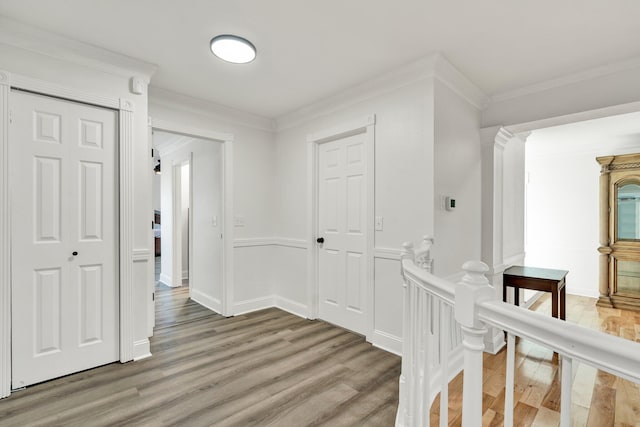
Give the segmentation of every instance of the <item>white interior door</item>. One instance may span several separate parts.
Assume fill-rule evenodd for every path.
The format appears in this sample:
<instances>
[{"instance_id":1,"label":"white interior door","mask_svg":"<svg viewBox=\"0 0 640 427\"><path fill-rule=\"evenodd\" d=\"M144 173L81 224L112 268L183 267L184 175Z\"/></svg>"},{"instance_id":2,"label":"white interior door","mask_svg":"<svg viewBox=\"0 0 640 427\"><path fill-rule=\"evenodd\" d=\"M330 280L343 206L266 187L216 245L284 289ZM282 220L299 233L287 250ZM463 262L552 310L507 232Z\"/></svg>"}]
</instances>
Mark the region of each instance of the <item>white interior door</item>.
<instances>
[{"instance_id":1,"label":"white interior door","mask_svg":"<svg viewBox=\"0 0 640 427\"><path fill-rule=\"evenodd\" d=\"M318 248L319 315L322 319L362 334L367 334L367 323L366 302L368 297L367 272L367 223L366 140L365 133L328 142L319 145L318 165L318 210L318 236L325 240Z\"/></svg>"},{"instance_id":2,"label":"white interior door","mask_svg":"<svg viewBox=\"0 0 640 427\"><path fill-rule=\"evenodd\" d=\"M118 304L117 173L117 115L115 111L13 90L11 94L12 120L10 131L12 232L12 387L17 388L118 360Z\"/></svg>"}]
</instances>

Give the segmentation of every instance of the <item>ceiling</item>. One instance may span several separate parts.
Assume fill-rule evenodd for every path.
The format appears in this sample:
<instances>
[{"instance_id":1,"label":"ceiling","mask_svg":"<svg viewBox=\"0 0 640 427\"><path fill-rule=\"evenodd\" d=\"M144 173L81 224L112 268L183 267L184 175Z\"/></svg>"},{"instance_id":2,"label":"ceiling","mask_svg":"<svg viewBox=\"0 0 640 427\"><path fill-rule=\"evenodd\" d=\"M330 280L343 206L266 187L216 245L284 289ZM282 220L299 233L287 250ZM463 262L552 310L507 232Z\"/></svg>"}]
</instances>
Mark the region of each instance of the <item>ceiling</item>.
<instances>
[{"instance_id":1,"label":"ceiling","mask_svg":"<svg viewBox=\"0 0 640 427\"><path fill-rule=\"evenodd\" d=\"M527 147L538 146L533 152L527 152L527 156L534 154L548 155L550 153L577 153L588 152L600 155L612 155L634 153L639 151L638 141L640 141L640 112L630 113L583 121L535 130L527 139ZM594 158L593 167L598 168Z\"/></svg>"},{"instance_id":2,"label":"ceiling","mask_svg":"<svg viewBox=\"0 0 640 427\"><path fill-rule=\"evenodd\" d=\"M439 52L489 96L589 69L640 57L640 3L636 0L538 0L529 2L508 0L326 0L319 1L285 0L0 0L0 14L56 33L158 65L152 85L269 118L275 118L435 52ZM236 65L223 62L210 53L208 46L210 38L221 33L231 33L247 37L258 48L258 58L250 64Z\"/></svg>"}]
</instances>

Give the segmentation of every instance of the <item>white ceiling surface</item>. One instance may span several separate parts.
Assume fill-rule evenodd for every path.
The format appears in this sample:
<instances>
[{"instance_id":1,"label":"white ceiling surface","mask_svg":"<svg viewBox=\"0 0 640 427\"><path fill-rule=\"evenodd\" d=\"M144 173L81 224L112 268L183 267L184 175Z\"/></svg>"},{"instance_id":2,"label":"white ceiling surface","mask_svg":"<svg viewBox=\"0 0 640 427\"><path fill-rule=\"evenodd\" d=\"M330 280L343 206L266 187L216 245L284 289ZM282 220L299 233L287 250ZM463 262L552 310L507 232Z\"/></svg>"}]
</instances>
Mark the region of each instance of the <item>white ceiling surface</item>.
<instances>
[{"instance_id":1,"label":"white ceiling surface","mask_svg":"<svg viewBox=\"0 0 640 427\"><path fill-rule=\"evenodd\" d=\"M269 118L275 118L418 59L438 51L489 96L589 69L640 57L640 0L542 0L532 1L494 0L324 0L320 1L284 0L0 0L0 14L59 34L158 65L152 85ZM231 33L247 37L258 49L258 58L248 65L233 65L218 60L209 51L209 40L220 33Z\"/></svg>"},{"instance_id":2,"label":"white ceiling surface","mask_svg":"<svg viewBox=\"0 0 640 427\"><path fill-rule=\"evenodd\" d=\"M536 130L527 138L527 146L535 145L541 149L535 152L571 153L582 152L597 152L606 155L625 154L635 152L640 152L640 113L636 112L585 121ZM610 152L611 147L615 147L615 152Z\"/></svg>"}]
</instances>

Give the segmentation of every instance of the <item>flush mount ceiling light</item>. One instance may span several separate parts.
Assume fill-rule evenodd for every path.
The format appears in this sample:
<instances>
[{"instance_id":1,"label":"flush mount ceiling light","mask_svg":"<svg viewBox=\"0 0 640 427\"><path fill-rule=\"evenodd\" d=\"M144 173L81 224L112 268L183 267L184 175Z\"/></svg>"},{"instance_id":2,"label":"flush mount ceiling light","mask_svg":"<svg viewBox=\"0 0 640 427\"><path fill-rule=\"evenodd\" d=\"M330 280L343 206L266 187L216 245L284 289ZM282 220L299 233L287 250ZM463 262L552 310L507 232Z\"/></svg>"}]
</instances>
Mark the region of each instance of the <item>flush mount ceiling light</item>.
<instances>
[{"instance_id":1,"label":"flush mount ceiling light","mask_svg":"<svg viewBox=\"0 0 640 427\"><path fill-rule=\"evenodd\" d=\"M210 48L214 55L225 61L239 64L248 63L254 60L256 56L256 50L254 45L247 40L239 36L224 34L213 38L210 43Z\"/></svg>"}]
</instances>

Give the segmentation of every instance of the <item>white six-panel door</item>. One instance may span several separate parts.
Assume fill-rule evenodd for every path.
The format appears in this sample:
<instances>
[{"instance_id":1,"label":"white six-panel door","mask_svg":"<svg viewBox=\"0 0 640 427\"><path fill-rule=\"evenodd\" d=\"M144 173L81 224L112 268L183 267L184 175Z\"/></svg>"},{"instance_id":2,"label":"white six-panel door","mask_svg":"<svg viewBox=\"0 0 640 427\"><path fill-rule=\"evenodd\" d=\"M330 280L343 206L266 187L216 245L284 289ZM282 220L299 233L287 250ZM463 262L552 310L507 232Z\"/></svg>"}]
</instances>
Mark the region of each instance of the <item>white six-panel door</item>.
<instances>
[{"instance_id":1,"label":"white six-panel door","mask_svg":"<svg viewBox=\"0 0 640 427\"><path fill-rule=\"evenodd\" d=\"M367 332L366 304L367 298L367 284L366 235L367 231L366 134L359 134L320 144L318 148L318 236L324 239L324 243L320 244L318 254L319 315L322 319L362 334Z\"/></svg>"},{"instance_id":2,"label":"white six-panel door","mask_svg":"<svg viewBox=\"0 0 640 427\"><path fill-rule=\"evenodd\" d=\"M13 90L10 132L12 231L12 387L17 388L118 360L118 253L117 143L117 115L115 111Z\"/></svg>"}]
</instances>

